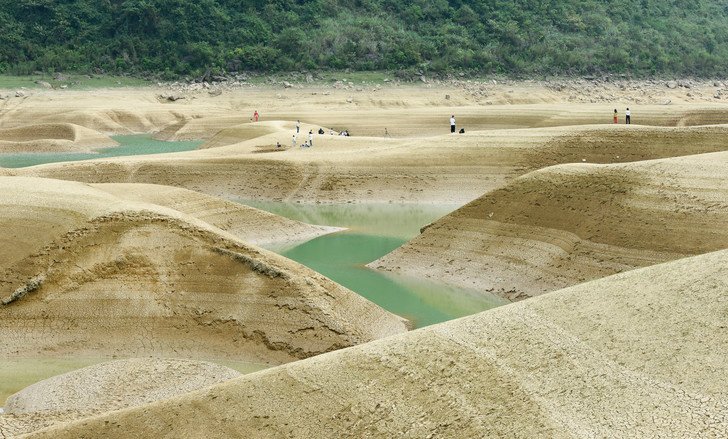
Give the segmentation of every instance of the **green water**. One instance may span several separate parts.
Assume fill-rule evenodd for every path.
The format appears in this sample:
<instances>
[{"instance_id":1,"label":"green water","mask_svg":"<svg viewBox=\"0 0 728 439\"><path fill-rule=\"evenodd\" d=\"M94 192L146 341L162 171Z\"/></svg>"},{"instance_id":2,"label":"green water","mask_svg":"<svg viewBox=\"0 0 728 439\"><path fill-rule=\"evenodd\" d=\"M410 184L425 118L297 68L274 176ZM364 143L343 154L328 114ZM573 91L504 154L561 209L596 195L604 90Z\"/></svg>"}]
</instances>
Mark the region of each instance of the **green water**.
<instances>
[{"instance_id":1,"label":"green water","mask_svg":"<svg viewBox=\"0 0 728 439\"><path fill-rule=\"evenodd\" d=\"M409 319L417 328L472 314L504 304L503 299L423 280L385 273L369 269L365 265L394 250L418 234L420 228L454 210L457 206L379 204L354 204L332 205L297 204L251 201L240 202L280 215L308 223L349 228L349 230L317 238L291 248L281 247L271 249L326 276L388 310Z\"/></svg>"},{"instance_id":2,"label":"green water","mask_svg":"<svg viewBox=\"0 0 728 439\"><path fill-rule=\"evenodd\" d=\"M104 148L92 153L74 153L70 152L56 153L18 153L0 154L0 167L11 168L18 168L50 163L86 160L112 157L153 154L187 151L196 149L204 142L198 141L180 141L170 142L155 140L148 133L139 135L126 135L112 136L120 145L116 147Z\"/></svg>"}]
</instances>

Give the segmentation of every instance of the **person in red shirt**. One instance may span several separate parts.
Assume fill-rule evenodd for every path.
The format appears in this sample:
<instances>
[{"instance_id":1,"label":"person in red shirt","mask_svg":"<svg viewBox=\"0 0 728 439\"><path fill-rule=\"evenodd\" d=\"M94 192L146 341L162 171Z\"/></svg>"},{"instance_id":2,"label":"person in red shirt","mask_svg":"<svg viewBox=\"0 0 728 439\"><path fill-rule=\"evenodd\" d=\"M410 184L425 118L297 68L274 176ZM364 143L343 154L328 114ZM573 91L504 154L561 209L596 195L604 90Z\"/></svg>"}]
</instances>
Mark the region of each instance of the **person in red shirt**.
<instances>
[{"instance_id":1,"label":"person in red shirt","mask_svg":"<svg viewBox=\"0 0 728 439\"><path fill-rule=\"evenodd\" d=\"M259 118L259 114L256 109L253 115L253 118L254 122L257 122Z\"/></svg>"}]
</instances>

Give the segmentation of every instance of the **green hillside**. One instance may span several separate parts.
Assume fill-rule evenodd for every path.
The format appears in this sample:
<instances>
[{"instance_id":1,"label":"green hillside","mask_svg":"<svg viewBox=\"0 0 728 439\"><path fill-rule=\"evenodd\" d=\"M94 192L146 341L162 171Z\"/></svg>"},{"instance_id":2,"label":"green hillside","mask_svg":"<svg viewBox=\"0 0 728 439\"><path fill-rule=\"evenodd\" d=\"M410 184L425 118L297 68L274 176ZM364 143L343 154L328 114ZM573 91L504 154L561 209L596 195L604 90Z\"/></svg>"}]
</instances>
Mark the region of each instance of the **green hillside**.
<instances>
[{"instance_id":1,"label":"green hillside","mask_svg":"<svg viewBox=\"0 0 728 439\"><path fill-rule=\"evenodd\" d=\"M207 69L233 71L282 71L308 69L392 70L413 69L438 72L467 70L487 73L556 74L614 72L638 75L667 74L711 76L728 74L728 1L724 0L449 0L276 0L268 2L237 0L0 0L0 73L26 74L36 71L59 71L154 72L171 76L196 73Z\"/></svg>"}]
</instances>

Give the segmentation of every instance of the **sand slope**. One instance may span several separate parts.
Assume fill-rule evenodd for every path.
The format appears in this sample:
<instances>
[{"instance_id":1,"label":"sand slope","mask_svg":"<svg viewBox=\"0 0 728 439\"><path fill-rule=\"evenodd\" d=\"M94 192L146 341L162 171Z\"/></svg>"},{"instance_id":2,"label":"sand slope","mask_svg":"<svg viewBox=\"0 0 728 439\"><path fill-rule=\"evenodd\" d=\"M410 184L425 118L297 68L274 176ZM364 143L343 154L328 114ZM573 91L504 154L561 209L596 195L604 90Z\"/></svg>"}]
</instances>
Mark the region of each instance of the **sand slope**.
<instances>
[{"instance_id":1,"label":"sand slope","mask_svg":"<svg viewBox=\"0 0 728 439\"><path fill-rule=\"evenodd\" d=\"M197 192L169 186L142 184L98 184L92 186L122 199L137 202L149 203L170 208L196 218L228 232L248 243L259 245L286 242L305 241L322 235L340 230L340 228L310 225L269 213L264 211Z\"/></svg>"},{"instance_id":2,"label":"sand slope","mask_svg":"<svg viewBox=\"0 0 728 439\"><path fill-rule=\"evenodd\" d=\"M466 203L532 170L558 163L618 163L727 150L724 140L728 134L728 127L720 126L677 128L595 125L572 127L482 131L458 135L443 135L420 139L409 139L315 135L313 149L290 148L293 122L267 122L260 134L276 127L276 131L249 140L253 127L240 127L222 131L208 143L208 149L159 156L127 157L84 162L53 164L7 171L12 174L82 181L92 183L121 182L151 183L182 187L228 198L334 202L431 202ZM274 148L278 141L286 148Z\"/></svg>"},{"instance_id":3,"label":"sand slope","mask_svg":"<svg viewBox=\"0 0 728 439\"><path fill-rule=\"evenodd\" d=\"M146 404L214 385L240 376L240 372L212 363L188 360L143 358L113 361L81 369L47 379L30 386L10 397L5 404L5 415L0 416L0 436L18 435L61 422L90 416L96 414Z\"/></svg>"},{"instance_id":4,"label":"sand slope","mask_svg":"<svg viewBox=\"0 0 728 439\"><path fill-rule=\"evenodd\" d=\"M725 316L728 311L728 251L721 251L609 277L473 316L253 374L214 387L153 404L80 421L30 435L37 438L228 437L274 438L447 437L560 438L583 437L723 437L728 429L728 387L723 379L728 371L723 352L728 341Z\"/></svg>"},{"instance_id":5,"label":"sand slope","mask_svg":"<svg viewBox=\"0 0 728 439\"><path fill-rule=\"evenodd\" d=\"M502 295L510 299L520 299L630 269L691 255L728 248L728 152L616 165L566 165L553 167L531 173L498 190L491 192L427 227L419 237L369 265L377 268L425 276Z\"/></svg>"},{"instance_id":6,"label":"sand slope","mask_svg":"<svg viewBox=\"0 0 728 439\"><path fill-rule=\"evenodd\" d=\"M52 124L42 124L30 125L14 128L0 129L0 152L5 153L30 152L85 152L104 147L118 146L118 143L109 137L98 132L81 126L69 123L56 123Z\"/></svg>"},{"instance_id":7,"label":"sand slope","mask_svg":"<svg viewBox=\"0 0 728 439\"><path fill-rule=\"evenodd\" d=\"M0 307L1 356L62 356L82 354L97 356L170 356L196 358L224 358L273 364L302 358L405 331L404 321L318 274L284 258L248 244L233 235L192 216L158 205L131 202L80 183L21 178L0 178L0 230L4 250L0 259L0 295L6 304Z\"/></svg>"}]
</instances>

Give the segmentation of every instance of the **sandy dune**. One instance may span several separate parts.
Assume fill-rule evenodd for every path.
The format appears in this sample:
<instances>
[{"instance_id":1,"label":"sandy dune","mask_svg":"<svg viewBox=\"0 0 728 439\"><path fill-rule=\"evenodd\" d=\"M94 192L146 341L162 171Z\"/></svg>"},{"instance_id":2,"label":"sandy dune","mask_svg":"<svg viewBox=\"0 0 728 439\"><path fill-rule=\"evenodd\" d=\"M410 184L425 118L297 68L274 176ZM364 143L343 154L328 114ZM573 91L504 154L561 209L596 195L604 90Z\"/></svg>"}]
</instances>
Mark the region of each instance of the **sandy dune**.
<instances>
[{"instance_id":1,"label":"sandy dune","mask_svg":"<svg viewBox=\"0 0 728 439\"><path fill-rule=\"evenodd\" d=\"M525 298L615 273L682 257L728 248L728 152L616 165L562 165L534 172L517 179L503 188L489 193L427 227L420 236L370 265L374 267L424 276L499 294L512 300Z\"/></svg>"},{"instance_id":2,"label":"sandy dune","mask_svg":"<svg viewBox=\"0 0 728 439\"><path fill-rule=\"evenodd\" d=\"M721 251L609 277L473 316L249 375L200 391L153 404L80 421L30 435L37 438L192 437L319 437L449 437L560 438L583 437L723 437L728 427L728 387L723 379L728 370L723 351L728 340L725 317L728 294L728 251Z\"/></svg>"},{"instance_id":3,"label":"sandy dune","mask_svg":"<svg viewBox=\"0 0 728 439\"><path fill-rule=\"evenodd\" d=\"M177 186L228 198L267 199L312 202L443 202L464 204L526 172L549 165L585 160L594 163L615 163L725 150L726 126L688 128L694 125L728 124L728 106L714 100L686 98L683 90L671 90L648 84L621 86L609 83L610 94L597 93L593 103L570 103L573 90L560 92L536 82L487 84L487 97L482 92L483 84L463 83L429 88L400 86L357 92L314 85L301 89L254 88L228 91L214 98L205 92L185 94L186 98L172 103L158 100L159 89L101 90L97 92L42 92L29 97L0 102L0 127L15 127L30 119L44 123L75 123L105 133L151 132L166 140L206 139L205 149L168 155L106 159L92 162L48 165L22 170L0 170L3 175L26 175L98 183L145 183ZM302 122L299 146L309 130L325 126L327 134L315 136L313 149L289 149L296 119ZM612 110L632 105L634 122L643 126L610 125ZM454 112L466 135L448 136L448 116ZM328 136L328 128L350 130L354 137L346 138ZM654 97L635 107L630 101L648 94ZM255 108L261 112L261 122L249 122ZM657 105L667 98L672 105ZM277 141L287 148L275 149Z\"/></svg>"},{"instance_id":4,"label":"sandy dune","mask_svg":"<svg viewBox=\"0 0 728 439\"><path fill-rule=\"evenodd\" d=\"M143 358L137 359L119 360L88 367L41 381L10 397L5 406L6 414L0 417L0 437L19 435L61 422L82 418L105 412L141 405L165 399L217 384L240 376L240 372L212 363L188 360Z\"/></svg>"},{"instance_id":5,"label":"sandy dune","mask_svg":"<svg viewBox=\"0 0 728 439\"><path fill-rule=\"evenodd\" d=\"M46 124L27 125L15 128L0 129L0 153L31 152L86 152L99 148L117 146L117 142L105 135L85 127L69 123L52 123Z\"/></svg>"},{"instance_id":6,"label":"sandy dune","mask_svg":"<svg viewBox=\"0 0 728 439\"><path fill-rule=\"evenodd\" d=\"M447 130L447 119L453 112L459 117L459 124L471 130L611 123L613 109L617 108L623 119L625 107L632 107L635 123L662 126L722 124L728 123L728 111L723 100L712 98L717 89L710 84L694 84L691 89L668 89L663 84L636 83L593 85L579 80L562 90L532 81L503 81L496 83L463 82L432 85L379 85L375 87L357 84L351 89L335 89L325 84L312 84L290 89L273 86L257 86L225 91L221 96L211 97L205 90L181 92L155 88L78 91L34 91L29 97L0 101L0 127L24 126L29 119L37 123L60 122L76 123L103 132L117 133L167 131L167 136L182 139L194 132L194 139L208 138L222 129L249 121L254 111L259 110L262 121L301 119L303 123L350 130L356 136L382 136L386 126L393 136L430 136ZM175 94L185 98L174 102L158 99L160 94Z\"/></svg>"},{"instance_id":7,"label":"sandy dune","mask_svg":"<svg viewBox=\"0 0 728 439\"><path fill-rule=\"evenodd\" d=\"M5 341L0 348L2 357L59 357L84 354L123 357L148 355L199 358L223 358L277 364L405 331L404 321L318 274L277 255L247 244L232 234L199 219L207 217L215 221L233 217L228 225L232 230L246 222L233 220L236 215L249 216L250 209L238 209L216 216L205 196L186 197L172 189L168 202L192 214L153 204L133 202L81 183L22 178L0 178L0 217L3 251L0 257L1 285L4 306L0 306L0 336ZM220 202L216 205L224 210L228 204Z\"/></svg>"},{"instance_id":8,"label":"sandy dune","mask_svg":"<svg viewBox=\"0 0 728 439\"><path fill-rule=\"evenodd\" d=\"M10 402L16 413L0 417L0 437L51 427L37 437L626 437L720 437L728 428L728 393L724 382L728 277L728 239L728 107L708 82L670 89L661 81L577 81L573 84L504 81L385 86L350 84L239 88L212 97L207 90L184 91L174 103L160 96L167 88L84 91L40 91L0 101L0 151L4 134L14 144L6 148L94 148L110 134L151 133L163 140L205 140L196 151L0 169L0 263L0 358L165 357L288 364L182 395L211 382L194 381L144 399L145 390L103 387L142 373L142 388L165 389L184 379L156 380L166 368L188 368L163 362L99 366L30 387ZM495 293L513 300L539 296L478 315L405 334L405 322L320 275L254 245L303 240L333 231L281 218L225 200L246 199L344 203L383 202L469 204L426 228L418 238L370 265ZM302 120L299 146L310 130L327 129L308 149L290 147L296 119ZM634 125L611 125L612 110L632 107ZM466 134L448 135L448 115L455 114ZM36 411L69 404L68 412L49 414ZM93 414L100 414L65 426L53 423ZM328 135L328 129L351 131L351 138ZM261 122L250 122L254 109L261 113ZM22 128L30 121L48 131ZM90 394L94 382L107 391Z\"/></svg>"},{"instance_id":9,"label":"sandy dune","mask_svg":"<svg viewBox=\"0 0 728 439\"><path fill-rule=\"evenodd\" d=\"M92 186L125 200L136 202L149 203L170 208L196 218L234 235L245 242L258 245L304 241L342 229L332 227L311 225L292 220L243 205L189 190L167 186L143 184L123 184L97 184Z\"/></svg>"},{"instance_id":10,"label":"sandy dune","mask_svg":"<svg viewBox=\"0 0 728 439\"><path fill-rule=\"evenodd\" d=\"M276 127L277 131L244 141L250 133L241 127L224 130L210 140L207 145L226 145L195 151L155 156L126 157L83 162L55 164L5 171L8 175L23 175L82 181L91 183L120 182L154 183L182 187L226 198L267 199L312 202L429 202L466 203L528 171L554 164L586 161L590 163L617 163L727 150L724 140L728 134L728 126L672 128L635 126L586 125L575 127L481 131L459 136L444 135L421 139L315 136L313 149L289 148L292 122L270 122L264 130ZM236 136L241 136L241 142L231 143ZM275 148L278 141L286 148Z\"/></svg>"}]
</instances>

